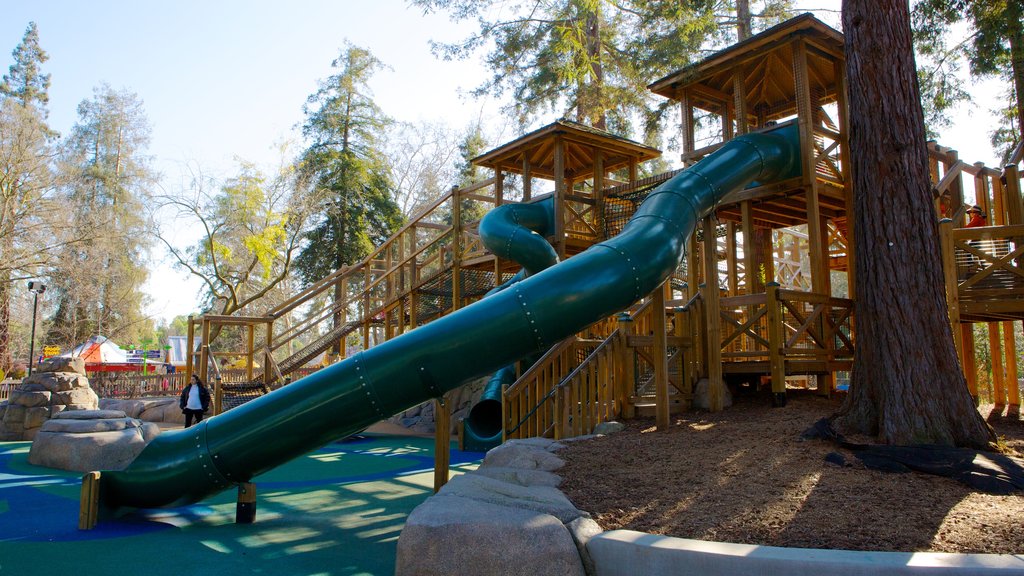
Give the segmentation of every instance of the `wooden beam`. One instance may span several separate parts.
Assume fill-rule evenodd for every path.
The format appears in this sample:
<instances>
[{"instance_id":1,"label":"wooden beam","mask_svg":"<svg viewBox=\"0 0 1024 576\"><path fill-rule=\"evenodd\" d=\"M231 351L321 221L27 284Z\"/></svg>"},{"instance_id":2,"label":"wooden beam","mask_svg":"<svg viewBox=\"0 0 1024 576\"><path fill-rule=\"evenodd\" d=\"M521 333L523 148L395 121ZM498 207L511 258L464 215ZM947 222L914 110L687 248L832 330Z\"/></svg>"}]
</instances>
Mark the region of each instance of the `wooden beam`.
<instances>
[{"instance_id":1,"label":"wooden beam","mask_svg":"<svg viewBox=\"0 0 1024 576\"><path fill-rule=\"evenodd\" d=\"M656 395L656 425L658 430L669 430L670 424L669 388L665 311L665 290L666 286L662 283L651 294L651 329L653 334L652 357Z\"/></svg>"},{"instance_id":2,"label":"wooden beam","mask_svg":"<svg viewBox=\"0 0 1024 576\"><path fill-rule=\"evenodd\" d=\"M739 68L733 72L733 100L734 114L736 122L736 133L740 135L745 134L749 132L749 120L747 104L745 80Z\"/></svg>"},{"instance_id":3,"label":"wooden beam","mask_svg":"<svg viewBox=\"0 0 1024 576\"><path fill-rule=\"evenodd\" d=\"M707 363L706 369L709 382L709 406L711 411L716 412L724 409L724 384L721 361L720 295L718 281L718 267L716 233L716 225L713 214L703 218L704 249L703 254L706 287L704 296L705 318L707 325L706 335Z\"/></svg>"},{"instance_id":4,"label":"wooden beam","mask_svg":"<svg viewBox=\"0 0 1024 576\"><path fill-rule=\"evenodd\" d=\"M444 397L434 399L435 419L435 458L434 481L434 493L438 492L449 480L450 449L450 408Z\"/></svg>"},{"instance_id":5,"label":"wooden beam","mask_svg":"<svg viewBox=\"0 0 1024 576\"><path fill-rule=\"evenodd\" d=\"M681 132L682 152L684 155L693 152L695 148L695 131L693 108L689 93L684 90L679 92L678 98L680 102L681 116Z\"/></svg>"},{"instance_id":6,"label":"wooden beam","mask_svg":"<svg viewBox=\"0 0 1024 576\"><path fill-rule=\"evenodd\" d=\"M565 244L566 190L564 156L564 143L560 137L555 140L554 151L555 193L554 208L555 212L554 216L555 230L554 246L561 261L565 256Z\"/></svg>"}]
</instances>

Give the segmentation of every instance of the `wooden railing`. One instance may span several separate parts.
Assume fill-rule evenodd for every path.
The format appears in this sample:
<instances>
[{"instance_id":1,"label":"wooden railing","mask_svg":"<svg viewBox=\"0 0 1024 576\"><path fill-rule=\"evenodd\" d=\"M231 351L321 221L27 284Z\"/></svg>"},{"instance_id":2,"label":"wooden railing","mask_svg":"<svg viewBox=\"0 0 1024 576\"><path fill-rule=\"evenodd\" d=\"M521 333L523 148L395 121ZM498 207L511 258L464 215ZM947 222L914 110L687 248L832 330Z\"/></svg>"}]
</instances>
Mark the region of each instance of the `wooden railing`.
<instances>
[{"instance_id":1,"label":"wooden railing","mask_svg":"<svg viewBox=\"0 0 1024 576\"><path fill-rule=\"evenodd\" d=\"M562 438L590 433L598 423L625 416L631 416L634 403L653 394L644 392L642 375L652 376L654 371L654 309L649 299L623 318L610 318L581 333L593 336L618 324L616 329L602 339L585 338L578 335L553 348L503 393L503 428L506 439L539 436ZM674 324L674 333L666 338L670 344L668 363L680 369L668 372L669 382L689 399L688 383L693 383L686 375L694 372L682 366L687 357L683 352L691 347L692 339L685 335L686 312L671 307L661 310ZM692 312L696 307L696 296L684 309Z\"/></svg>"},{"instance_id":2,"label":"wooden railing","mask_svg":"<svg viewBox=\"0 0 1024 576\"><path fill-rule=\"evenodd\" d=\"M178 396L186 383L185 372L176 372L172 374L146 374L126 372L95 372L86 374L91 387L100 398L109 398L130 399L147 397L170 396Z\"/></svg>"},{"instance_id":3,"label":"wooden railing","mask_svg":"<svg viewBox=\"0 0 1024 576\"><path fill-rule=\"evenodd\" d=\"M951 309L951 318L955 310L956 320L996 320L1015 317L1024 314L1024 225L954 229L948 220L939 225L943 249L943 261L947 287L947 302Z\"/></svg>"},{"instance_id":4,"label":"wooden railing","mask_svg":"<svg viewBox=\"0 0 1024 576\"><path fill-rule=\"evenodd\" d=\"M555 392L562 380L578 366L587 353L586 345L597 346L596 341L582 340L573 336L552 348L514 383L503 392L502 408L503 418L503 439L551 436L558 420L554 402Z\"/></svg>"}]
</instances>

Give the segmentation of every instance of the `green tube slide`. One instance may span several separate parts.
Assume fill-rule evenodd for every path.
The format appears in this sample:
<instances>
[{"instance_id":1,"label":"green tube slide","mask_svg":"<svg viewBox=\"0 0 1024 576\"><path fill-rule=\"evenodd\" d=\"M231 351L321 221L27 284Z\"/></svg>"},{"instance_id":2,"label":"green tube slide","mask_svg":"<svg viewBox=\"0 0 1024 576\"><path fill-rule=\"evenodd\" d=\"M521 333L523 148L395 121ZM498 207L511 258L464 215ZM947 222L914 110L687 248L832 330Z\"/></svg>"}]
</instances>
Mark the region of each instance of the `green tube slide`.
<instances>
[{"instance_id":1,"label":"green tube slide","mask_svg":"<svg viewBox=\"0 0 1024 576\"><path fill-rule=\"evenodd\" d=\"M579 255L530 276L481 301L358 354L239 407L187 429L158 435L125 470L104 472L100 484L100 501L104 509L174 506L199 501L408 408L546 348L598 320L622 310L658 287L680 263L686 241L698 221L729 193L756 181L763 183L790 176L799 170L798 144L794 125L768 133L750 134L736 138L711 155L654 190L618 236L595 245Z\"/></svg>"},{"instance_id":2,"label":"green tube slide","mask_svg":"<svg viewBox=\"0 0 1024 576\"><path fill-rule=\"evenodd\" d=\"M500 292L529 276L534 275L558 263L558 255L545 238L554 234L554 200L552 196L534 203L502 205L488 212L481 221L478 230L483 244L499 258L514 261L524 268L511 279L489 292L487 297ZM516 367L514 363L499 369L486 383L480 397L463 422L463 448L472 451L485 451L500 444L502 439L502 394L505 388L514 382L516 377ZM528 359L532 363L536 358L531 355Z\"/></svg>"}]
</instances>

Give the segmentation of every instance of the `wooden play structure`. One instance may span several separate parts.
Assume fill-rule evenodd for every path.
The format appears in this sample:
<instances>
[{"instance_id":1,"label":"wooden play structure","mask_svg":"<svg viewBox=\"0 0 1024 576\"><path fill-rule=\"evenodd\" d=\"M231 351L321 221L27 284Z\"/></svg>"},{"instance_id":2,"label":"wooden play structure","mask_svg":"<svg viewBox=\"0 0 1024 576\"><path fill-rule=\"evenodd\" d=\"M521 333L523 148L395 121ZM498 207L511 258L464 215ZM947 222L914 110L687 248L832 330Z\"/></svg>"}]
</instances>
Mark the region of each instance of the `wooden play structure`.
<instances>
[{"instance_id":1,"label":"wooden play structure","mask_svg":"<svg viewBox=\"0 0 1024 576\"><path fill-rule=\"evenodd\" d=\"M599 422L650 411L664 427L672 410L690 407L696 388L708 390L701 400L710 410L722 410L726 383L770 387L777 405L785 404L787 382L813 382L820 394L832 394L838 377L851 369L856 340L852 267L857 253L850 231L852 212L843 36L807 14L770 29L650 84L651 91L680 105L684 165L691 165L738 135L791 122L799 129L803 175L770 185L750 187L734 195L703 220L690 241L686 259L672 279L624 313L601 322L551 348L504 391L502 422L505 438L548 436L558 438L588 433ZM196 350L193 338L202 343L185 368L215 382L217 412L287 383L291 375L328 351L337 359L373 346L464 307L514 275L519 266L485 251L476 230L481 216L496 206L554 196L556 231L548 240L563 259L616 234L649 191L675 173L648 175L643 163L660 156L653 148L567 120L558 120L473 160L494 173L490 179L444 193L360 263L337 271L261 316L202 316L189 321L189 350ZM1020 190L1020 148L1006 168L999 170L960 161L955 151L930 143L936 214L940 219L950 317L972 393L979 394L972 333L975 322L989 327L995 401L1019 406L1013 322L1024 319L1024 211ZM219 354L248 358L247 382L228 386L209 372ZM211 332L224 325L241 326L247 335L244 351L225 351L208 345ZM963 203L978 203L989 215L989 227L964 229ZM437 400L439 431L448 416L447 405ZM520 177L517 190L506 185L509 173Z\"/></svg>"}]
</instances>

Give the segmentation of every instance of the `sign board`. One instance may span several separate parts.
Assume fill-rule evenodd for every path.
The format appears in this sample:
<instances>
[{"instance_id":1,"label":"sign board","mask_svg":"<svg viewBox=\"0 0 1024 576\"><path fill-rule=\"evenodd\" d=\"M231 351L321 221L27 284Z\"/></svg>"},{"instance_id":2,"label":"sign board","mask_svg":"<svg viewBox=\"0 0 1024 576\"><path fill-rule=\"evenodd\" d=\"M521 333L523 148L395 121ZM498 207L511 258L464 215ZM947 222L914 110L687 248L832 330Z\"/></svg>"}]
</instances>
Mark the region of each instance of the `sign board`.
<instances>
[{"instance_id":1,"label":"sign board","mask_svg":"<svg viewBox=\"0 0 1024 576\"><path fill-rule=\"evenodd\" d=\"M161 360L163 356L161 350L128 349L126 353L128 363L141 364L146 360Z\"/></svg>"},{"instance_id":2,"label":"sign board","mask_svg":"<svg viewBox=\"0 0 1024 576\"><path fill-rule=\"evenodd\" d=\"M51 357L59 355L61 352L60 346L48 345L43 348L43 357Z\"/></svg>"}]
</instances>

